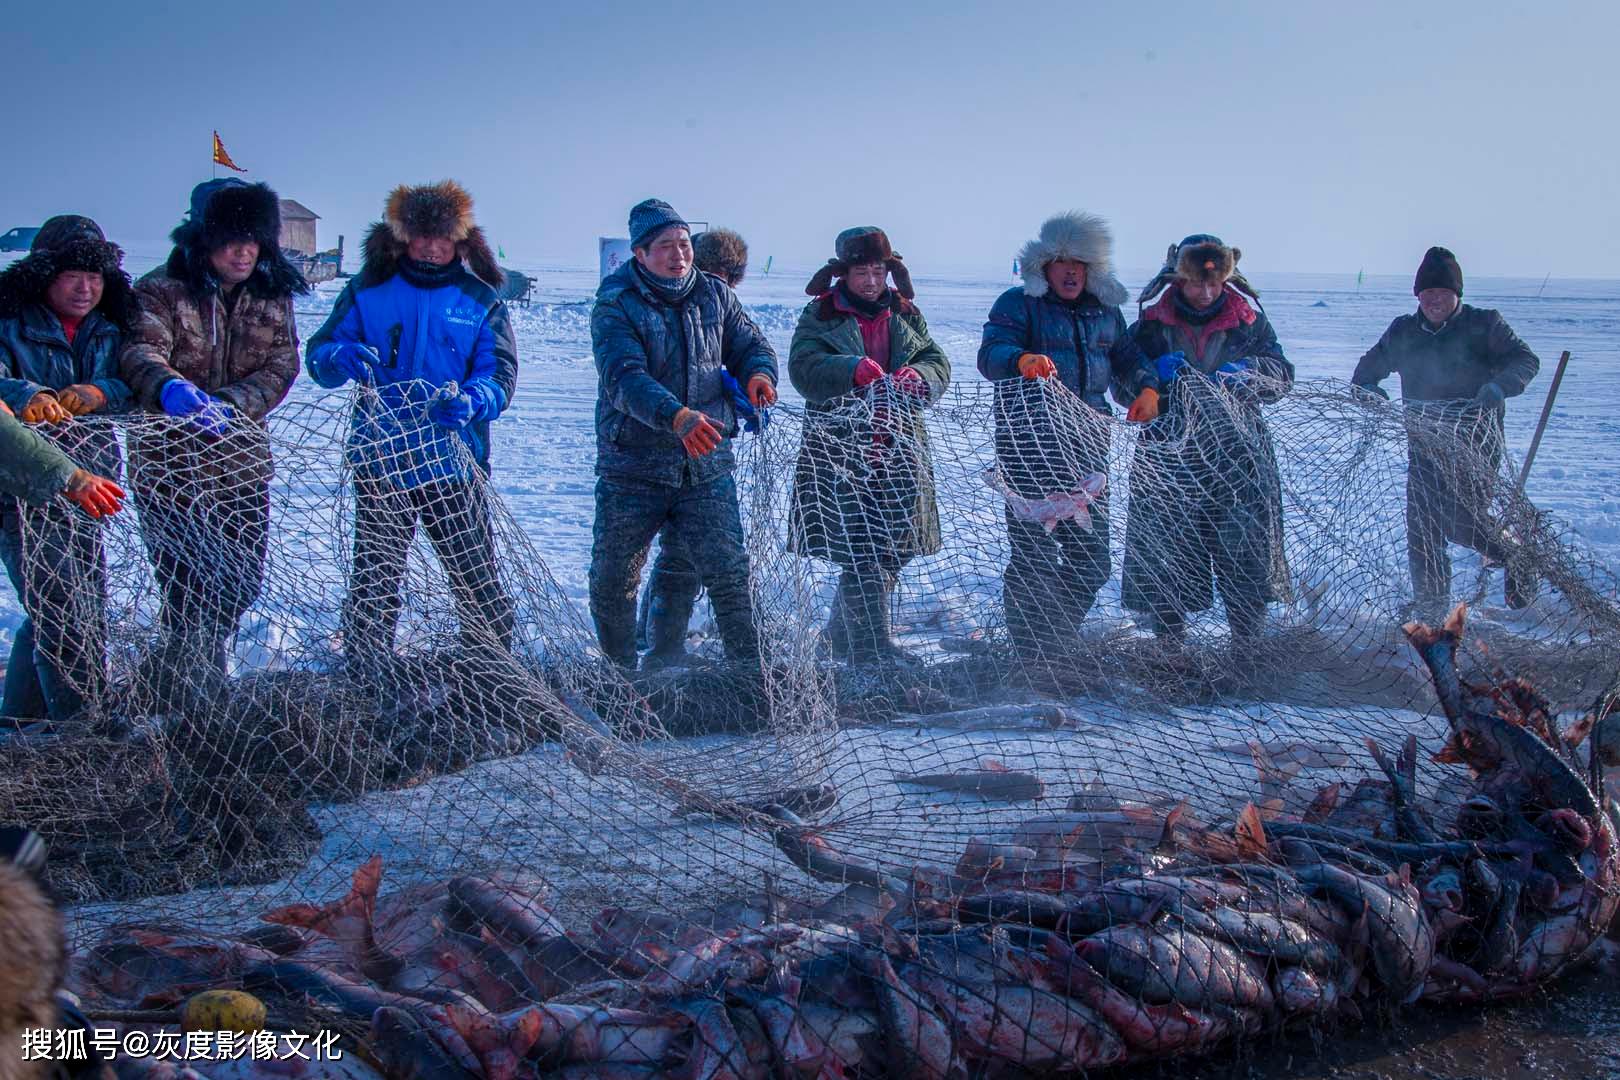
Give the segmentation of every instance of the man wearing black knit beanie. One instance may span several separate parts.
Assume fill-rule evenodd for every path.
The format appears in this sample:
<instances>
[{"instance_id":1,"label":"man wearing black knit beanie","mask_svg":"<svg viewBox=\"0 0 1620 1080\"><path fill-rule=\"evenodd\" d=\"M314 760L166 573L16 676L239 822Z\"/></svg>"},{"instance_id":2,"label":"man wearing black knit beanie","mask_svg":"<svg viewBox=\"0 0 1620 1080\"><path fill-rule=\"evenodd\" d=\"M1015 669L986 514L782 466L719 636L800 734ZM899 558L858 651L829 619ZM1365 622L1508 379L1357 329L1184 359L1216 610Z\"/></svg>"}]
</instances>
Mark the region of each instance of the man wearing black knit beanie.
<instances>
[{"instance_id":1,"label":"man wearing black knit beanie","mask_svg":"<svg viewBox=\"0 0 1620 1080\"><path fill-rule=\"evenodd\" d=\"M1462 305L1463 275L1455 254L1439 246L1427 250L1412 286L1420 310L1395 319L1378 343L1360 359L1351 380L1355 386L1388 398L1379 383L1394 372L1400 374L1402 399L1409 403L1407 511L1408 555L1418 613L1436 617L1449 604L1451 573L1447 542L1459 543L1506 567L1504 594L1509 608L1524 608L1535 600L1537 584L1533 570L1485 516L1501 462L1506 398L1520 395L1539 370L1539 360L1497 311Z\"/></svg>"}]
</instances>

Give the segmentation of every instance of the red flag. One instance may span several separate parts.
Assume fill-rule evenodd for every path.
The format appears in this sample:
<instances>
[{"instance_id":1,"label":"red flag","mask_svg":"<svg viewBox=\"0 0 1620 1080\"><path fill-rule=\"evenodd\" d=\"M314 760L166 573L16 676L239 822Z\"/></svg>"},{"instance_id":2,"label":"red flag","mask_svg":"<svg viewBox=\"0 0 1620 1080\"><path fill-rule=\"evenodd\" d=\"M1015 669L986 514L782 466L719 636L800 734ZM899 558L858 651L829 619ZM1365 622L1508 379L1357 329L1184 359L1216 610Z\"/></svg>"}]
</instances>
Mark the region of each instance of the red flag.
<instances>
[{"instance_id":1,"label":"red flag","mask_svg":"<svg viewBox=\"0 0 1620 1080\"><path fill-rule=\"evenodd\" d=\"M227 152L217 131L213 131L213 162L238 172L246 172L247 170L235 164Z\"/></svg>"}]
</instances>

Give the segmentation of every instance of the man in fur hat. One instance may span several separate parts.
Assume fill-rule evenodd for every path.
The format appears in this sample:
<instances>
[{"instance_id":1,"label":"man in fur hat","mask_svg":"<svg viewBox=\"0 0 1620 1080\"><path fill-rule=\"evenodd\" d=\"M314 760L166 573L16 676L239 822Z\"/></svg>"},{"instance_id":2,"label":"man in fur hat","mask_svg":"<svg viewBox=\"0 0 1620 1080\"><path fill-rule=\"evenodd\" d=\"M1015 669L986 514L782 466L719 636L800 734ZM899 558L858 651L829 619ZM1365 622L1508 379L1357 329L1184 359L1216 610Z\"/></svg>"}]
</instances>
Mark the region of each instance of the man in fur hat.
<instances>
[{"instance_id":1,"label":"man in fur hat","mask_svg":"<svg viewBox=\"0 0 1620 1080\"><path fill-rule=\"evenodd\" d=\"M137 426L130 436L130 479L140 513L143 533L162 594L160 621L166 645L153 659L160 667L198 661L225 672L227 641L262 586L269 527L269 484L273 467L266 417L287 395L300 367L292 298L307 291L307 283L279 249L280 213L278 195L266 185L227 178L202 182L192 191L189 218L173 230L174 247L165 264L144 276L134 287L140 314L120 353L121 374L141 406L175 421Z\"/></svg>"},{"instance_id":2,"label":"man in fur hat","mask_svg":"<svg viewBox=\"0 0 1620 1080\"><path fill-rule=\"evenodd\" d=\"M1211 608L1218 591L1232 634L1234 658L1241 657L1263 631L1267 604L1289 597L1289 577L1284 559L1280 476L1261 405L1277 402L1292 386L1294 373L1253 290L1237 266L1242 253L1211 234L1195 234L1170 247L1164 267L1138 298L1147 306L1131 329L1140 362L1117 377L1116 398L1133 402L1133 417L1151 420L1139 436L1130 473L1130 504L1122 579L1122 605L1146 614L1157 637L1174 646L1183 640L1189 615Z\"/></svg>"},{"instance_id":3,"label":"man in fur hat","mask_svg":"<svg viewBox=\"0 0 1620 1080\"><path fill-rule=\"evenodd\" d=\"M728 657L751 664L759 659L730 439L738 430L737 409L722 372L734 378L756 410L775 403L776 355L727 284L695 268L687 223L665 202L651 198L631 209L629 225L634 258L602 281L592 315L593 352L600 377L596 419L598 449L595 528L590 579L590 603L602 652L626 669L636 665L634 596L651 541L667 525L673 542L690 553L711 599Z\"/></svg>"},{"instance_id":4,"label":"man in fur hat","mask_svg":"<svg viewBox=\"0 0 1620 1080\"><path fill-rule=\"evenodd\" d=\"M1106 397L1114 372L1135 367L1138 357L1119 306L1129 296L1112 271L1112 234L1101 217L1072 211L1049 219L1019 254L1023 285L1007 290L994 304L984 328L977 366L983 377L998 381L996 447L1001 477L1015 494L1032 499L1080 490L1088 474L1107 471L1110 411ZM1004 576L1004 601L1008 630L1015 648L1028 659L1060 657L1073 649L1075 633L1110 574L1109 526L1106 499L1091 508L1090 528L1074 520L1059 521L1051 531L1006 509L1010 553ZM1069 395L1053 395L1051 385L1060 385Z\"/></svg>"},{"instance_id":5,"label":"man in fur hat","mask_svg":"<svg viewBox=\"0 0 1620 1080\"><path fill-rule=\"evenodd\" d=\"M923 409L946 393L952 373L947 355L934 340L916 303L908 270L881 228L866 226L845 230L835 239L835 257L812 278L805 291L812 297L796 325L789 358L789 377L806 401L808 414L795 472L788 547L792 552L837 564L841 571L826 634L831 652L858 664L909 663L916 659L892 640L890 604L901 572L908 561L940 550L941 530ZM865 406L854 406L850 395L859 395Z\"/></svg>"},{"instance_id":6,"label":"man in fur hat","mask_svg":"<svg viewBox=\"0 0 1620 1080\"><path fill-rule=\"evenodd\" d=\"M1380 383L1392 373L1400 374L1402 399L1408 401L1409 467L1407 490L1408 556L1419 611L1438 614L1449 605L1452 569L1446 543L1457 542L1506 567L1504 590L1507 606L1520 609L1534 601L1538 581L1526 561L1485 518L1503 452L1505 399L1520 395L1539 370L1539 360L1497 311L1462 305L1463 275L1456 257L1444 247L1429 248L1413 281L1419 311L1396 318L1377 343L1359 361L1352 376L1353 385L1388 399ZM1457 454L1458 444L1472 453Z\"/></svg>"},{"instance_id":7,"label":"man in fur hat","mask_svg":"<svg viewBox=\"0 0 1620 1080\"><path fill-rule=\"evenodd\" d=\"M702 587L700 572L689 556L671 541L667 528L660 533L659 548L638 610L638 646L649 652L642 662L655 668L682 664L687 657L685 644L693 612ZM694 261L698 269L719 279L735 290L747 274L748 248L742 236L731 229L716 227L691 237Z\"/></svg>"},{"instance_id":8,"label":"man in fur hat","mask_svg":"<svg viewBox=\"0 0 1620 1080\"><path fill-rule=\"evenodd\" d=\"M129 276L121 268L122 253L90 218L65 214L44 222L27 256L0 272L0 399L27 422L40 423L64 451L96 473L116 478L123 468L117 433L110 425L78 422L77 417L126 411L132 397L118 370L119 347L135 316ZM104 626L105 564L99 529L54 501L28 518L25 543L22 505L10 498L0 500L0 556L28 613L14 639L0 715L63 720L99 694L105 679Z\"/></svg>"},{"instance_id":9,"label":"man in fur hat","mask_svg":"<svg viewBox=\"0 0 1620 1080\"><path fill-rule=\"evenodd\" d=\"M513 603L500 583L488 502L492 422L506 409L516 388L518 361L507 309L494 293L503 277L482 231L474 222L471 197L458 183L396 188L364 240L362 273L348 282L325 323L309 342L306 361L317 384L332 389L353 380L371 388L357 397L348 446L356 493L354 562L342 619L345 648L350 661L369 671L391 655L408 553L420 521L452 584L464 643L509 649L515 624Z\"/></svg>"}]
</instances>

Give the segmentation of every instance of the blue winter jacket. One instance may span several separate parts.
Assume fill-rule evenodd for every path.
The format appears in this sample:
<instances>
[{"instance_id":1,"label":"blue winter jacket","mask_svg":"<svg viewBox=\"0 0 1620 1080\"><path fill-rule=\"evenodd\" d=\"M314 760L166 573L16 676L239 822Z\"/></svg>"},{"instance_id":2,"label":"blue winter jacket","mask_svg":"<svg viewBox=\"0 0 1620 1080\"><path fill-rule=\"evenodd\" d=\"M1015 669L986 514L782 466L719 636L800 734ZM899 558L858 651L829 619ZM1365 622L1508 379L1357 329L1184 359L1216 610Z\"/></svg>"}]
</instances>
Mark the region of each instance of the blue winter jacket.
<instances>
[{"instance_id":1,"label":"blue winter jacket","mask_svg":"<svg viewBox=\"0 0 1620 1080\"><path fill-rule=\"evenodd\" d=\"M108 398L97 416L127 412L132 404L132 391L120 376L119 355L123 333L98 311L92 311L81 323L71 346L57 316L42 304L28 302L14 316L0 317L0 398L18 415L35 395L44 390L56 391L75 384L93 384ZM83 467L112 478L120 476L122 459L116 431L109 425L75 422L40 430Z\"/></svg>"},{"instance_id":2,"label":"blue winter jacket","mask_svg":"<svg viewBox=\"0 0 1620 1080\"><path fill-rule=\"evenodd\" d=\"M596 414L599 475L636 477L671 486L705 482L735 467L730 440L738 428L732 396L720 378L724 368L744 387L758 373L777 379L777 361L772 347L745 312L731 287L711 275L699 273L691 292L678 304L666 304L645 281L632 260L607 277L599 287L592 315L593 352L600 379ZM727 437L717 449L701 458L690 458L672 428L674 416L684 406L704 412Z\"/></svg>"},{"instance_id":3,"label":"blue winter jacket","mask_svg":"<svg viewBox=\"0 0 1620 1080\"><path fill-rule=\"evenodd\" d=\"M994 304L983 332L977 365L982 375L994 381L1019 377L1017 361L1024 353L1044 354L1054 362L1059 382L1100 412L1109 412L1106 395L1116 372L1135 369L1139 359L1120 308L1104 305L1086 291L1075 304L1065 303L1049 292L1040 298L1028 295L1022 285L1006 290Z\"/></svg>"},{"instance_id":4,"label":"blue winter jacket","mask_svg":"<svg viewBox=\"0 0 1620 1080\"><path fill-rule=\"evenodd\" d=\"M326 322L307 344L306 364L317 384L332 389L346 380L332 363L342 345L359 342L375 349L381 362L373 374L377 395L361 392L351 424L348 451L350 462L361 476L407 490L442 481L471 479L473 466L487 475L490 469L490 422L504 411L515 392L518 362L507 310L491 288L458 262L430 270L402 259L386 277L366 271L346 284ZM492 408L479 410L460 431L438 426L427 418L426 408L436 390L451 381L463 388L478 382L494 389Z\"/></svg>"}]
</instances>

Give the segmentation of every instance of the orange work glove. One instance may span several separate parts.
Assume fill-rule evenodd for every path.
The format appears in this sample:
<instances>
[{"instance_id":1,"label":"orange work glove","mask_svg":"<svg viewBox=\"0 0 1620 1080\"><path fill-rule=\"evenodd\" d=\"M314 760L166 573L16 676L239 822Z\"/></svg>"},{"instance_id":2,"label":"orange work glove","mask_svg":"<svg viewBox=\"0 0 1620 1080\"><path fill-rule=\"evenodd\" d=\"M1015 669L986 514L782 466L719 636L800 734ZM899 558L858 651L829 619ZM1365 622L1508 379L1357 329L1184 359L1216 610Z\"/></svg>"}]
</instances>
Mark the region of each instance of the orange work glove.
<instances>
[{"instance_id":1,"label":"orange work glove","mask_svg":"<svg viewBox=\"0 0 1620 1080\"><path fill-rule=\"evenodd\" d=\"M1148 423L1159 417L1159 393L1156 389L1149 387L1142 390L1137 396L1129 408L1126 421L1134 423Z\"/></svg>"},{"instance_id":2,"label":"orange work glove","mask_svg":"<svg viewBox=\"0 0 1620 1080\"><path fill-rule=\"evenodd\" d=\"M94 519L117 513L121 510L125 492L111 480L79 468L70 477L63 495L80 507Z\"/></svg>"},{"instance_id":3,"label":"orange work glove","mask_svg":"<svg viewBox=\"0 0 1620 1080\"><path fill-rule=\"evenodd\" d=\"M750 403L757 409L769 407L776 403L777 395L774 384L769 377L763 374L758 374L751 378L747 385L747 393Z\"/></svg>"},{"instance_id":4,"label":"orange work glove","mask_svg":"<svg viewBox=\"0 0 1620 1080\"><path fill-rule=\"evenodd\" d=\"M49 392L41 391L28 402L22 413L21 419L26 423L48 423L53 424L65 422L71 419L71 414L61 406L56 397Z\"/></svg>"},{"instance_id":5,"label":"orange work glove","mask_svg":"<svg viewBox=\"0 0 1620 1080\"><path fill-rule=\"evenodd\" d=\"M675 415L672 427L681 440L688 454L694 458L704 456L716 449L722 441L721 433L705 414L683 406Z\"/></svg>"},{"instance_id":6,"label":"orange work glove","mask_svg":"<svg viewBox=\"0 0 1620 1080\"><path fill-rule=\"evenodd\" d=\"M1043 354L1024 353L1020 356L1017 362L1018 369L1024 378L1029 379L1051 378L1056 375L1056 367L1050 357Z\"/></svg>"},{"instance_id":7,"label":"orange work glove","mask_svg":"<svg viewBox=\"0 0 1620 1080\"><path fill-rule=\"evenodd\" d=\"M73 384L58 392L57 399L62 408L74 416L80 416L96 412L105 407L107 400L105 393L93 384Z\"/></svg>"}]
</instances>

